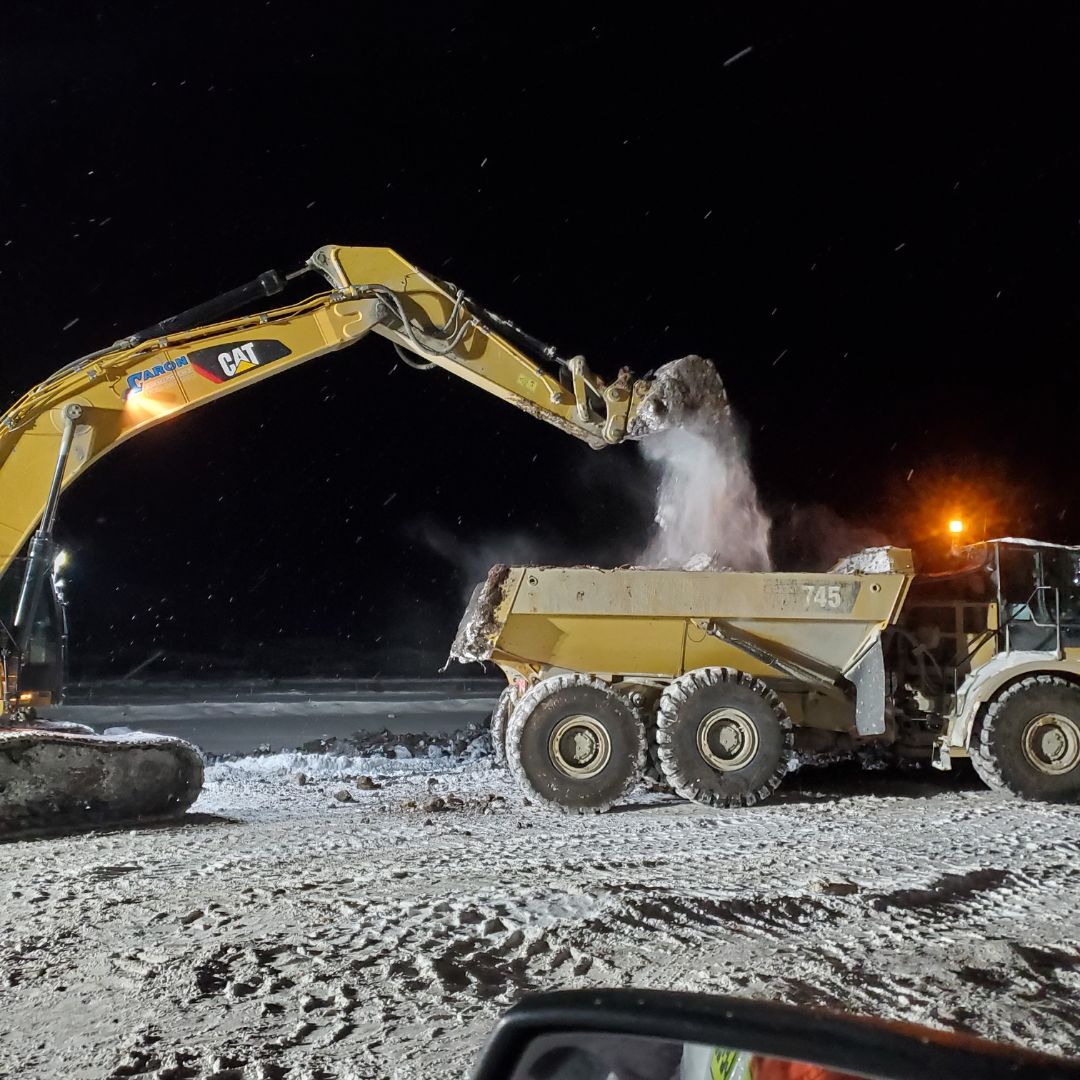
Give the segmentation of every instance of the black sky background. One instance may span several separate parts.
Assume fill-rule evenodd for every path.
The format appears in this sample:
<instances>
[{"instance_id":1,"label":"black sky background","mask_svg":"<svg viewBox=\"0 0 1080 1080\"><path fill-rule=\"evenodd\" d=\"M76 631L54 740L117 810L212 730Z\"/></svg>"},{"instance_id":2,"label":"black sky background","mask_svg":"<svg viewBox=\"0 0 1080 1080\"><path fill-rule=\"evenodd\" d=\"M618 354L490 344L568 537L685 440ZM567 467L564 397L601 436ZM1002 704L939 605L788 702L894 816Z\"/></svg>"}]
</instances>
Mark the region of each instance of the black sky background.
<instances>
[{"instance_id":1,"label":"black sky background","mask_svg":"<svg viewBox=\"0 0 1080 1080\"><path fill-rule=\"evenodd\" d=\"M0 289L5 319L1 386L8 401L66 361L272 268L292 269L322 243L389 245L608 376L625 364L640 372L692 351L714 357L745 420L763 497L777 518L777 556L805 565L821 505L898 543L914 539L943 506L991 497L997 530L1080 542L1075 473L1080 325L1080 134L1077 123L1080 16L1072 6L999 4L928 8L849 4L672 6L608 13L551 5L271 4L13 5L0 40ZM69 588L76 671L121 670L162 648L169 663L213 669L429 672L447 648L470 578L499 557L620 562L645 541L649 480L630 445L598 453L447 376L407 371L384 342L369 340L156 429L115 452L64 496L59 531L74 555Z\"/></svg>"}]
</instances>

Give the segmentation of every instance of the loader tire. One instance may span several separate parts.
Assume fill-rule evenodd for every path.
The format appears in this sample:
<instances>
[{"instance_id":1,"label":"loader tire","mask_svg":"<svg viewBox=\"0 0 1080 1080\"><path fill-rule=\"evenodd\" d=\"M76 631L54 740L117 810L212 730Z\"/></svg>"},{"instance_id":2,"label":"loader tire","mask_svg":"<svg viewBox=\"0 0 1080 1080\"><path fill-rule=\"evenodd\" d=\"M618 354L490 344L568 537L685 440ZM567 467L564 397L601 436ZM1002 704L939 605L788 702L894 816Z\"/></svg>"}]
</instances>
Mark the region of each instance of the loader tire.
<instances>
[{"instance_id":1,"label":"loader tire","mask_svg":"<svg viewBox=\"0 0 1080 1080\"><path fill-rule=\"evenodd\" d=\"M711 667L694 670L674 680L662 694L658 712L658 753L665 778L679 796L696 802L720 807L749 806L769 798L787 773L794 746L792 723L779 697L757 678L734 669Z\"/></svg>"},{"instance_id":2,"label":"loader tire","mask_svg":"<svg viewBox=\"0 0 1080 1080\"><path fill-rule=\"evenodd\" d=\"M490 737L492 745L494 766L502 768L507 766L505 743L506 728L509 717L512 710L514 698L514 687L508 685L499 696L490 720Z\"/></svg>"},{"instance_id":3,"label":"loader tire","mask_svg":"<svg viewBox=\"0 0 1080 1080\"><path fill-rule=\"evenodd\" d=\"M585 675L567 674L546 679L532 687L512 710L506 730L506 756L511 771L526 794L547 806L569 813L601 813L626 794L642 777L647 748L643 725L629 703L598 680Z\"/></svg>"},{"instance_id":4,"label":"loader tire","mask_svg":"<svg viewBox=\"0 0 1080 1080\"><path fill-rule=\"evenodd\" d=\"M1061 678L1049 675L1036 675L1022 679L1010 685L989 703L973 730L969 751L974 770L988 787L1016 797L1051 802L1080 803L1080 687Z\"/></svg>"}]
</instances>

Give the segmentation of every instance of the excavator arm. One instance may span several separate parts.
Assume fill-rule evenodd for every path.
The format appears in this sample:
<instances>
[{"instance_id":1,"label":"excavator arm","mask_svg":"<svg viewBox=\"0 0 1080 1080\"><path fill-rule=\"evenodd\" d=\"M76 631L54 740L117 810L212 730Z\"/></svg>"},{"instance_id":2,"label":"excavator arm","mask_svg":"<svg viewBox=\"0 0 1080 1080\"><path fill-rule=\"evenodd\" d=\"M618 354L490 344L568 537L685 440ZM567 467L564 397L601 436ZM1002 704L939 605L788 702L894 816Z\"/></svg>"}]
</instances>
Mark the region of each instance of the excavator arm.
<instances>
[{"instance_id":1,"label":"excavator arm","mask_svg":"<svg viewBox=\"0 0 1080 1080\"><path fill-rule=\"evenodd\" d=\"M391 340L415 366L441 368L598 448L621 441L647 385L624 370L607 385L589 372L580 356L564 361L509 323L475 305L463 293L418 269L389 248L327 247L317 250L303 269L319 272L332 287L299 303L199 326L185 326L191 320L181 315L66 367L28 392L0 420L0 575L7 569L39 523L50 527L58 493L109 450L151 426L349 344L372 332ZM283 278L271 273L221 299L227 303L280 290ZM514 344L514 339L542 348L545 366ZM213 301L185 315L221 310Z\"/></svg>"},{"instance_id":2,"label":"excavator arm","mask_svg":"<svg viewBox=\"0 0 1080 1080\"><path fill-rule=\"evenodd\" d=\"M622 441L650 386L624 370L609 384L590 373L582 357L563 360L554 351L466 297L462 291L418 269L389 248L321 247L293 277L314 271L331 287L298 303L224 320L219 317L284 289L285 279L275 272L72 363L29 391L0 419L0 576L29 541L28 558L12 629L17 653L23 652L53 548L51 534L60 492L107 452L149 427L356 341L373 332L392 341L412 367L443 369L598 448Z\"/></svg>"}]
</instances>

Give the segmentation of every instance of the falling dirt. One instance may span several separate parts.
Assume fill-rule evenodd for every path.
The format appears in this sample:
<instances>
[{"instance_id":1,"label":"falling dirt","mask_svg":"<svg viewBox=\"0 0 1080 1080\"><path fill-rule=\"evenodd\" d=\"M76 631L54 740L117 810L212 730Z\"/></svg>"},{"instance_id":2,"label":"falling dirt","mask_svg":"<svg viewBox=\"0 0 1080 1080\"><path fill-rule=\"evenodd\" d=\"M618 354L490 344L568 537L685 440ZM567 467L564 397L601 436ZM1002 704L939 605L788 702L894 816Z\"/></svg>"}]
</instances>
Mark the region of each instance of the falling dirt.
<instances>
[{"instance_id":1,"label":"falling dirt","mask_svg":"<svg viewBox=\"0 0 1080 1080\"><path fill-rule=\"evenodd\" d=\"M750 464L747 442L728 400L724 385L711 361L693 354L660 367L655 374L650 390L630 426L627 437L640 441L643 457L659 471L653 534L640 560L640 565L664 568L770 570L769 539L770 521L762 508Z\"/></svg>"}]
</instances>

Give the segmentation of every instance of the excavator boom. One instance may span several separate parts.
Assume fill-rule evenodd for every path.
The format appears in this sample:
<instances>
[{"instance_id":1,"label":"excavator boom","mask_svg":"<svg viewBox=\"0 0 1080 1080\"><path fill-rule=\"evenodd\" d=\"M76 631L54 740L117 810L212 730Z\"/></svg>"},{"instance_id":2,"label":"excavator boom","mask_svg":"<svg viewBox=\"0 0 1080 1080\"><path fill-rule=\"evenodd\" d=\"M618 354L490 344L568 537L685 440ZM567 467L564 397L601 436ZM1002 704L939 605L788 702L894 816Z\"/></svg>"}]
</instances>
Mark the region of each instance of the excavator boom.
<instances>
[{"instance_id":1,"label":"excavator boom","mask_svg":"<svg viewBox=\"0 0 1080 1080\"><path fill-rule=\"evenodd\" d=\"M609 384L591 374L580 357L564 361L547 349L547 368L512 343L522 332L468 300L463 293L418 269L389 248L329 247L318 249L304 268L319 272L332 288L297 303L202 326L183 326L191 320L180 316L66 367L28 392L0 420L0 576L6 571L40 521L48 527L58 493L105 453L148 427L352 343L373 331L419 359L412 365L441 368L598 448L621 441L649 386L624 370ZM235 292L239 301L278 290L281 278L270 273ZM221 310L213 301L187 314Z\"/></svg>"}]
</instances>

